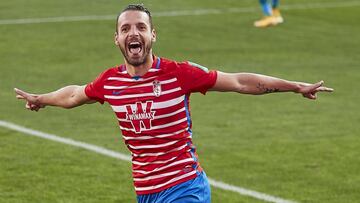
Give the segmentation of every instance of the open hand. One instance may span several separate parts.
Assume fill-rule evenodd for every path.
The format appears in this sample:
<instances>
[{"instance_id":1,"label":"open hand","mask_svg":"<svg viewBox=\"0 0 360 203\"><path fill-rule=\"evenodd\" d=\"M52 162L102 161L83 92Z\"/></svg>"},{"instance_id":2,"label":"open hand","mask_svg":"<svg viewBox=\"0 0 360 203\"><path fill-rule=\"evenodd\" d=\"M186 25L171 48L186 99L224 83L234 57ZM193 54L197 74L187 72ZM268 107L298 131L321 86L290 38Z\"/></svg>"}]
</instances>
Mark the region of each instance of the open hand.
<instances>
[{"instance_id":1,"label":"open hand","mask_svg":"<svg viewBox=\"0 0 360 203\"><path fill-rule=\"evenodd\" d=\"M304 83L300 83L300 87L297 92L302 94L305 97L309 99L314 99L314 101L317 97L317 93L320 92L331 92L335 91L331 88L325 87L323 86L324 82L325 81L320 81L320 82L313 84Z\"/></svg>"},{"instance_id":2,"label":"open hand","mask_svg":"<svg viewBox=\"0 0 360 203\"><path fill-rule=\"evenodd\" d=\"M16 98L18 99L22 99L26 100L26 106L25 104L26 109L33 111L37 111L41 108L43 108L46 106L42 104L41 104L38 98L39 98L39 95L33 94L28 93L22 90L15 88L14 89L14 90L16 94Z\"/></svg>"}]
</instances>

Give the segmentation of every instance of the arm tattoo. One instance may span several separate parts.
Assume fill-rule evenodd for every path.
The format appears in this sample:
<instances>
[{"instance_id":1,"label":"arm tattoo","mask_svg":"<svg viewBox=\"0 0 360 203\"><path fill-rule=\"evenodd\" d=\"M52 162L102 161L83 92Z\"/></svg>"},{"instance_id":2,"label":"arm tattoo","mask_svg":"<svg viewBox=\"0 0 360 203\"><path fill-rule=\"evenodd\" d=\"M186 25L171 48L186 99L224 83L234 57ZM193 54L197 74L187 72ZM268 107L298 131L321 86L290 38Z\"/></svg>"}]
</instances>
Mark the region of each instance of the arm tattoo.
<instances>
[{"instance_id":1,"label":"arm tattoo","mask_svg":"<svg viewBox=\"0 0 360 203\"><path fill-rule=\"evenodd\" d=\"M264 93L268 93L279 92L279 89L277 88L269 88L265 87L265 84L258 83L256 87L262 92Z\"/></svg>"}]
</instances>

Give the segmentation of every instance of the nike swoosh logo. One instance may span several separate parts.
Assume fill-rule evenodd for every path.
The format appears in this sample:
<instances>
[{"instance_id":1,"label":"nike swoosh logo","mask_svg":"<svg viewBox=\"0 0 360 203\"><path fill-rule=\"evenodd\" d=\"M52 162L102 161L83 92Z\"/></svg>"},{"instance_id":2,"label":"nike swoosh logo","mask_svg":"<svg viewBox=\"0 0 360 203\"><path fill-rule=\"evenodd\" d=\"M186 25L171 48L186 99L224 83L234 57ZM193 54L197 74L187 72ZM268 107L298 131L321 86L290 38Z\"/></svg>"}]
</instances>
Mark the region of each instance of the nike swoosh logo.
<instances>
[{"instance_id":1,"label":"nike swoosh logo","mask_svg":"<svg viewBox=\"0 0 360 203\"><path fill-rule=\"evenodd\" d=\"M115 91L115 90L111 93L114 95L120 95L122 91Z\"/></svg>"}]
</instances>

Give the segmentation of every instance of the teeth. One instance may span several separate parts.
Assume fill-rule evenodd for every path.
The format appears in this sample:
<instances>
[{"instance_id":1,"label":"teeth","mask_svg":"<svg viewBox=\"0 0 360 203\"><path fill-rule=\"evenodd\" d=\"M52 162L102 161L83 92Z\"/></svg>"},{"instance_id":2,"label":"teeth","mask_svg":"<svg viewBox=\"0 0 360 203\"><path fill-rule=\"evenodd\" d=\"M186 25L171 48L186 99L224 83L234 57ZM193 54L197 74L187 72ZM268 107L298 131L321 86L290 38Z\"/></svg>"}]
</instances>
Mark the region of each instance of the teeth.
<instances>
[{"instance_id":1,"label":"teeth","mask_svg":"<svg viewBox=\"0 0 360 203\"><path fill-rule=\"evenodd\" d=\"M141 43L137 41L133 41L135 42L130 42L128 45L128 46L130 53L137 54L141 52Z\"/></svg>"}]
</instances>

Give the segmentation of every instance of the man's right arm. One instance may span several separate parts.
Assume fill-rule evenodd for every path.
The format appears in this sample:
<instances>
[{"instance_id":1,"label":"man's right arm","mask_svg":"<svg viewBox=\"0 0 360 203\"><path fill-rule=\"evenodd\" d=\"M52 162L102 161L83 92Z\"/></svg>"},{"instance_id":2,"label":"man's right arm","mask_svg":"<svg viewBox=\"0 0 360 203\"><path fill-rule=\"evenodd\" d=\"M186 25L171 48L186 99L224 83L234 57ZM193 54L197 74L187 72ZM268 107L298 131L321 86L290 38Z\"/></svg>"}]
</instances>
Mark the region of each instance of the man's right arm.
<instances>
[{"instance_id":1,"label":"man's right arm","mask_svg":"<svg viewBox=\"0 0 360 203\"><path fill-rule=\"evenodd\" d=\"M16 98L26 100L26 108L33 111L37 111L41 108L43 108L46 106L55 106L69 109L75 107L88 103L94 103L97 101L89 99L85 92L85 85L81 86L75 85L71 85L62 88L56 91L44 94L31 94L16 88L14 89L16 93Z\"/></svg>"}]
</instances>

